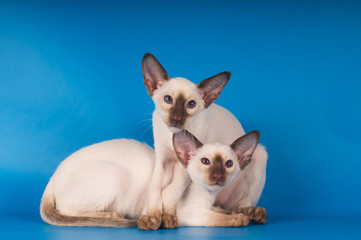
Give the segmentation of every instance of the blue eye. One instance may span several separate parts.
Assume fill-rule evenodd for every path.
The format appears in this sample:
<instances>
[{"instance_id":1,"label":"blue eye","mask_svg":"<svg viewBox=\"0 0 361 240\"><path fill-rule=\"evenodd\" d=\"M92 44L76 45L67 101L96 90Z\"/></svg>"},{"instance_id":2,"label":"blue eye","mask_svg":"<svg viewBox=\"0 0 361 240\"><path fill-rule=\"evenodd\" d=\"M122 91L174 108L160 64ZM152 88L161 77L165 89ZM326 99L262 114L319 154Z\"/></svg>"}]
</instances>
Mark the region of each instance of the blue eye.
<instances>
[{"instance_id":1,"label":"blue eye","mask_svg":"<svg viewBox=\"0 0 361 240\"><path fill-rule=\"evenodd\" d=\"M210 160L206 158L202 158L201 161L204 165L210 165Z\"/></svg>"},{"instance_id":2,"label":"blue eye","mask_svg":"<svg viewBox=\"0 0 361 240\"><path fill-rule=\"evenodd\" d=\"M164 101L169 104L171 104L173 101L172 97L168 95L164 96Z\"/></svg>"},{"instance_id":3,"label":"blue eye","mask_svg":"<svg viewBox=\"0 0 361 240\"><path fill-rule=\"evenodd\" d=\"M233 165L233 161L231 160L227 160L225 163L225 167L228 168L232 167Z\"/></svg>"},{"instance_id":4,"label":"blue eye","mask_svg":"<svg viewBox=\"0 0 361 240\"><path fill-rule=\"evenodd\" d=\"M196 106L196 102L193 100L192 100L187 103L187 107L192 109L193 108Z\"/></svg>"}]
</instances>

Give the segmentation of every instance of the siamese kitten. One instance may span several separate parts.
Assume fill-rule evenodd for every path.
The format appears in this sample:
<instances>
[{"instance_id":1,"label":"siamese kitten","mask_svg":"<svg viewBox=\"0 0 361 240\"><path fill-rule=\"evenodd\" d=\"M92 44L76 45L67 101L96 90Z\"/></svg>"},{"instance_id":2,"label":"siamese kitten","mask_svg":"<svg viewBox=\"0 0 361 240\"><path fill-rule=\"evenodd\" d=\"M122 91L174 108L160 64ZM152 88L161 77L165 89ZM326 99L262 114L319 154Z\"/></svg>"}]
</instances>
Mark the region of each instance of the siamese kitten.
<instances>
[{"instance_id":1,"label":"siamese kitten","mask_svg":"<svg viewBox=\"0 0 361 240\"><path fill-rule=\"evenodd\" d=\"M103 142L86 147L72 154L60 164L45 189L40 206L41 219L50 224L64 226L118 227L137 227L137 220L141 214L146 201L154 163L154 153L153 149L146 145L133 140L120 139Z\"/></svg>"},{"instance_id":2,"label":"siamese kitten","mask_svg":"<svg viewBox=\"0 0 361 240\"><path fill-rule=\"evenodd\" d=\"M145 230L159 228L162 222L164 228L174 228L178 226L176 210L176 205L191 181L187 173L183 167L176 163L177 157L172 145L172 135L182 129L186 129L204 143L218 142L223 144L230 145L236 139L244 135L245 133L239 121L226 109L213 103L218 97L230 78L230 72L223 72L196 84L184 78L171 78L152 54L145 54L142 62L143 80L148 92L155 104L155 110L153 114L153 124L155 155L155 164L149 190L148 201L142 216L139 220L138 227ZM267 153L262 145L258 145L254 152L252 161L248 161L249 167L235 176L235 180L220 191L216 199L215 206L231 211L242 208L253 206L257 203L264 187L266 171Z\"/></svg>"},{"instance_id":3,"label":"siamese kitten","mask_svg":"<svg viewBox=\"0 0 361 240\"><path fill-rule=\"evenodd\" d=\"M103 142L86 147L71 155L61 163L50 180L44 192L40 207L41 216L44 221L50 224L62 226L117 227L135 227L147 200L150 178L152 174L154 162L154 152L150 147L133 140L122 139ZM227 212L212 207L217 193L233 180L249 159L256 146L258 138L258 132L251 132L237 140L230 146L219 144L209 144L203 145L189 133L185 131L174 135L174 146L181 162L185 166L190 177L194 181L186 191L177 206L180 224L186 226L246 226L251 219L264 223L266 219L266 214L263 208L253 208L249 211Z\"/></svg>"},{"instance_id":4,"label":"siamese kitten","mask_svg":"<svg viewBox=\"0 0 361 240\"><path fill-rule=\"evenodd\" d=\"M246 168L256 148L259 137L259 131L254 131L250 132L234 141L230 146L218 143L203 144L186 130L173 134L173 144L179 160L186 168L187 172L192 180L191 184L186 190L181 199L177 205L177 213L180 226L191 226L230 227L247 226L251 219L260 223L265 223L267 219L267 215L265 209L260 207L250 207L237 209L233 212L218 208L213 207L218 193L232 182L240 172Z\"/></svg>"}]
</instances>

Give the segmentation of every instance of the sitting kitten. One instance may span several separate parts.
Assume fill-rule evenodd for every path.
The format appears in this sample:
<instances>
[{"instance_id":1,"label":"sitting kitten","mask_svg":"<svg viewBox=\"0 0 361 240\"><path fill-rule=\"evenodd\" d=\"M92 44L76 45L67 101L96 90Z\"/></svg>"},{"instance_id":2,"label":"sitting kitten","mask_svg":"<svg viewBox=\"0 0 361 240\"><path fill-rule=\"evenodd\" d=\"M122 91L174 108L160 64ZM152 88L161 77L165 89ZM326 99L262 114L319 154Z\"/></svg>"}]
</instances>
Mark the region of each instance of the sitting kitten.
<instances>
[{"instance_id":1,"label":"sitting kitten","mask_svg":"<svg viewBox=\"0 0 361 240\"><path fill-rule=\"evenodd\" d=\"M122 139L103 142L86 147L71 155L61 163L47 185L43 195L40 207L41 216L44 221L50 224L62 226L117 227L136 227L139 218L146 204L150 180L154 163L154 152L150 147L133 140ZM177 208L181 225L188 226L244 226L248 224L250 218L263 220L266 216L264 211L257 215L254 210L245 212L241 209L233 215L217 212L219 210L212 207L216 194L231 182L251 156L256 146L258 138L258 132L252 132L235 141L230 147L220 144L209 144L203 145L189 133L184 131L174 135L174 146L181 162L186 166L188 174L194 182L186 191Z\"/></svg>"},{"instance_id":2,"label":"sitting kitten","mask_svg":"<svg viewBox=\"0 0 361 240\"><path fill-rule=\"evenodd\" d=\"M142 65L144 83L155 105L155 110L153 114L153 124L155 155L155 166L150 186L147 205L138 223L139 228L146 230L160 228L162 221L165 228L174 228L178 226L176 210L176 205L185 190L189 185L191 181L187 173L178 161L172 145L172 134L186 129L204 143L217 142L228 145L245 133L239 121L226 109L213 103L218 97L230 78L230 72L221 73L195 84L184 78L170 78L165 70L152 54L145 54ZM217 196L215 205L229 211L233 211L240 208L254 206L258 201L264 186L266 173L267 153L262 145L258 145L253 156L253 160L249 159L249 167L237 175L235 180L221 191Z\"/></svg>"}]
</instances>

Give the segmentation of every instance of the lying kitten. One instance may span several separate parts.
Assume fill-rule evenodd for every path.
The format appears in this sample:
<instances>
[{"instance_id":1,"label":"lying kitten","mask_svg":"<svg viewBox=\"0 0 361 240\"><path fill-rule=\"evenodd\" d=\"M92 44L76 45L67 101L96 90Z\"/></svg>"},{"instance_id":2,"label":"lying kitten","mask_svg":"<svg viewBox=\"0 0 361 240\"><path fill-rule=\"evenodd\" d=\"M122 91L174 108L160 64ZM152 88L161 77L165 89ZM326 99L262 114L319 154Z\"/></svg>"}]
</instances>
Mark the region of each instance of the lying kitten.
<instances>
[{"instance_id":1,"label":"lying kitten","mask_svg":"<svg viewBox=\"0 0 361 240\"><path fill-rule=\"evenodd\" d=\"M72 154L60 164L45 189L40 206L41 219L50 224L64 226L118 227L137 227L137 220L140 216L147 199L148 191L154 165L154 150L148 146L133 140L120 139L103 142L86 147Z\"/></svg>"},{"instance_id":2,"label":"lying kitten","mask_svg":"<svg viewBox=\"0 0 361 240\"><path fill-rule=\"evenodd\" d=\"M176 205L185 190L189 185L191 180L182 166L178 164L177 157L172 145L172 135L182 129L186 129L194 135L201 141L205 143L217 142L228 145L245 133L240 123L229 111L213 103L218 97L230 78L230 72L220 73L199 83L195 84L184 78L171 78L152 54L145 54L142 65L144 83L155 105L155 110L153 114L153 124L155 155L155 166L150 186L147 205L138 223L139 228L146 230L159 228L162 222L164 228L174 228L178 226L176 210ZM248 159L249 166L235 177L237 178L218 194L215 205L229 211L241 208L253 206L257 203L264 187L266 171L267 155L264 147L259 145L255 150L252 161Z\"/></svg>"},{"instance_id":3,"label":"lying kitten","mask_svg":"<svg viewBox=\"0 0 361 240\"><path fill-rule=\"evenodd\" d=\"M50 224L62 226L118 227L136 227L139 218L146 203L154 161L154 152L150 147L133 140L122 139L103 142L86 147L74 153L62 162L50 180L44 192L40 207L41 216L44 221ZM235 141L230 147L220 144L209 144L203 145L189 133L184 131L174 135L174 147L179 154L179 158L186 167L188 173L194 182L186 191L178 206L178 212L181 226L246 226L249 222L249 218L264 220L266 215L264 211L260 214L255 214L254 209L250 215L242 214L242 209L233 215L217 212L217 209L211 210L216 195L219 191L233 180L254 150L258 139L258 132L252 132Z\"/></svg>"},{"instance_id":4,"label":"lying kitten","mask_svg":"<svg viewBox=\"0 0 361 240\"><path fill-rule=\"evenodd\" d=\"M251 219L259 223L265 223L267 219L267 215L264 208L256 207L240 208L233 212L213 207L217 195L221 190L232 182L240 172L248 165L252 155L256 148L259 137L259 131L250 132L233 142L230 146L218 143L207 144L203 145L198 139L185 130L184 130L173 135L173 145L179 159L186 168L192 182L185 192L177 206L177 213L180 226L213 226L228 227L247 226Z\"/></svg>"}]
</instances>

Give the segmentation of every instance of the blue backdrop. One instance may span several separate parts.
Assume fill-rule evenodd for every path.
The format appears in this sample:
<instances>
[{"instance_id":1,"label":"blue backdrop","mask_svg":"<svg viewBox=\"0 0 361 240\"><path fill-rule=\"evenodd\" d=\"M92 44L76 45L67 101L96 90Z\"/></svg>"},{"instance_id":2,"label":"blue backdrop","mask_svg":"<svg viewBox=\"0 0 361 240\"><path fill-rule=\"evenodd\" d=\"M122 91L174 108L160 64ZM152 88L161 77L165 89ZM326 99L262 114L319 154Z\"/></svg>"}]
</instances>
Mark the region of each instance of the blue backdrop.
<instances>
[{"instance_id":1,"label":"blue backdrop","mask_svg":"<svg viewBox=\"0 0 361 240\"><path fill-rule=\"evenodd\" d=\"M267 147L269 154L266 185L260 203L273 216L361 216L360 172L361 126L361 3L357 1L174 1L133 1L129 3L114 2L6 1L0 4L0 188L2 192L0 200L0 215L5 216L26 216L30 219L40 220L38 209L43 189L59 163L72 152L93 143L116 138L132 138L152 144L151 114L154 106L142 83L141 60L145 52L154 53L171 77L181 76L197 82L223 71L232 71L232 77L217 102L231 111L242 123L246 131L257 129L261 131L261 142Z\"/></svg>"}]
</instances>

